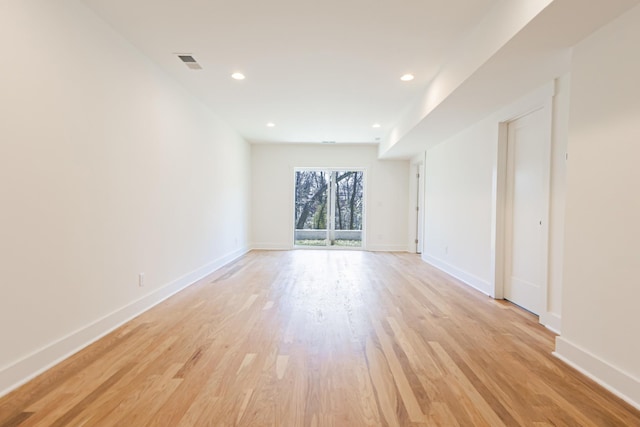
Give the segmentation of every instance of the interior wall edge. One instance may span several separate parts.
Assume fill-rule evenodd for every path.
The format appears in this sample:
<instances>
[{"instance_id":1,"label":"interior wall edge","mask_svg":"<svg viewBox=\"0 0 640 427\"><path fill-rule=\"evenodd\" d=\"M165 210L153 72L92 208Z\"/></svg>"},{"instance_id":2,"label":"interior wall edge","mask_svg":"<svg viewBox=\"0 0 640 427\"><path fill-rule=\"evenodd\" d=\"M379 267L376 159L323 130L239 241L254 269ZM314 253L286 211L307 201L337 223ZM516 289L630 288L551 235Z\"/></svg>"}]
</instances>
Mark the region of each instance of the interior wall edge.
<instances>
[{"instance_id":1,"label":"interior wall edge","mask_svg":"<svg viewBox=\"0 0 640 427\"><path fill-rule=\"evenodd\" d=\"M210 262L197 269L186 274L144 296L66 336L16 361L0 370L0 397L7 394L100 339L119 327L196 282L249 252L251 248L245 247L229 253Z\"/></svg>"},{"instance_id":2,"label":"interior wall edge","mask_svg":"<svg viewBox=\"0 0 640 427\"><path fill-rule=\"evenodd\" d=\"M640 411L640 380L612 365L601 358L595 355L575 344L563 337L559 336L556 339L556 350L553 355L567 364L580 372Z\"/></svg>"}]
</instances>

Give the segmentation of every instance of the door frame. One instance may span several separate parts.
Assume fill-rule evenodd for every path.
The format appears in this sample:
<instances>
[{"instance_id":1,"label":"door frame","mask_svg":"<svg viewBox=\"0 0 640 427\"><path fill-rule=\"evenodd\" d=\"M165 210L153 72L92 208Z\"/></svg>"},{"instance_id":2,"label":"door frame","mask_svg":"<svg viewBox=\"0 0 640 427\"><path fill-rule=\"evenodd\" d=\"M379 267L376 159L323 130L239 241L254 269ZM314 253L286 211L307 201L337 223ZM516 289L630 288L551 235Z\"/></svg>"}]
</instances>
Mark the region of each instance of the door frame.
<instances>
[{"instance_id":1,"label":"door frame","mask_svg":"<svg viewBox=\"0 0 640 427\"><path fill-rule=\"evenodd\" d=\"M541 321L548 311L548 277L549 255L549 233L551 173L551 153L553 114L553 97L555 93L555 83L553 80L538 91L504 114L498 124L498 139L492 186L492 257L491 261L492 283L492 297L496 299L504 299L506 248L505 240L507 236L506 230L507 166L508 124L538 110L542 110L543 115L544 153L545 162L542 166L543 184L545 195L543 199L542 220L542 249L541 296L542 306L539 314Z\"/></svg>"},{"instance_id":2,"label":"door frame","mask_svg":"<svg viewBox=\"0 0 640 427\"><path fill-rule=\"evenodd\" d=\"M411 253L421 254L424 249L424 225L425 203L425 154L421 153L413 158L410 163L409 176L409 183L408 238L408 251Z\"/></svg>"},{"instance_id":3,"label":"door frame","mask_svg":"<svg viewBox=\"0 0 640 427\"><path fill-rule=\"evenodd\" d=\"M291 214L289 227L290 235L291 249L326 250L366 250L366 239L368 195L367 167L316 167L318 166L306 167L301 166L292 168L291 180L292 184L291 190L290 209ZM360 247L338 246L333 246L329 245L323 246L299 246L295 245L295 204L296 190L295 186L296 180L296 171L321 171L325 172L344 171L355 171L363 173L363 188L362 231L362 242Z\"/></svg>"},{"instance_id":4,"label":"door frame","mask_svg":"<svg viewBox=\"0 0 640 427\"><path fill-rule=\"evenodd\" d=\"M416 224L415 237L416 235L415 252L418 254L422 254L424 250L424 207L425 203L424 190L424 179L425 175L424 166L424 160L415 164L416 168L416 213Z\"/></svg>"}]
</instances>

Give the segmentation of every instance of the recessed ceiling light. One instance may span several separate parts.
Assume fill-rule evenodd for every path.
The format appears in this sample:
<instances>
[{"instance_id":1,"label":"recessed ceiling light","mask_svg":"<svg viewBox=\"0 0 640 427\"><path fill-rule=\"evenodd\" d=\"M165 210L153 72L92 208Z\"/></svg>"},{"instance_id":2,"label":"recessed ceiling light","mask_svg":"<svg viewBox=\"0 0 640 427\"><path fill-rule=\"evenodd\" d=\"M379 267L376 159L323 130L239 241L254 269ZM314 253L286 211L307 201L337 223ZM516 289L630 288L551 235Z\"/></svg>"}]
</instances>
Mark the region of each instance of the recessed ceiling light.
<instances>
[{"instance_id":1,"label":"recessed ceiling light","mask_svg":"<svg viewBox=\"0 0 640 427\"><path fill-rule=\"evenodd\" d=\"M414 76L411 74L404 74L400 79L403 81L410 81L414 79Z\"/></svg>"},{"instance_id":2,"label":"recessed ceiling light","mask_svg":"<svg viewBox=\"0 0 640 427\"><path fill-rule=\"evenodd\" d=\"M245 79L245 75L239 72L236 72L232 74L231 77L236 80L243 80Z\"/></svg>"},{"instance_id":3,"label":"recessed ceiling light","mask_svg":"<svg viewBox=\"0 0 640 427\"><path fill-rule=\"evenodd\" d=\"M382 126L378 123L376 123L371 126L374 128L379 128Z\"/></svg>"},{"instance_id":4,"label":"recessed ceiling light","mask_svg":"<svg viewBox=\"0 0 640 427\"><path fill-rule=\"evenodd\" d=\"M276 126L275 125L273 122L270 122L266 124L266 126L271 128Z\"/></svg>"}]
</instances>

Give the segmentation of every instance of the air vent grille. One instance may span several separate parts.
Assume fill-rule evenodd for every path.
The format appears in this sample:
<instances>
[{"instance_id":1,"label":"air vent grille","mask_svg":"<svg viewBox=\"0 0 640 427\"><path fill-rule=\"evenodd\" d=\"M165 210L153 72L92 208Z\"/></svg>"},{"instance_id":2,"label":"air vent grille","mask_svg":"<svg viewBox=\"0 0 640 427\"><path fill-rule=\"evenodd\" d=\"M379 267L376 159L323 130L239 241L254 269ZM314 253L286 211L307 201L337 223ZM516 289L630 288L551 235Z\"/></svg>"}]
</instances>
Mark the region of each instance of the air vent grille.
<instances>
[{"instance_id":1,"label":"air vent grille","mask_svg":"<svg viewBox=\"0 0 640 427\"><path fill-rule=\"evenodd\" d=\"M188 54L177 54L178 58L189 68L193 70L201 70L202 66L198 63L192 55Z\"/></svg>"}]
</instances>

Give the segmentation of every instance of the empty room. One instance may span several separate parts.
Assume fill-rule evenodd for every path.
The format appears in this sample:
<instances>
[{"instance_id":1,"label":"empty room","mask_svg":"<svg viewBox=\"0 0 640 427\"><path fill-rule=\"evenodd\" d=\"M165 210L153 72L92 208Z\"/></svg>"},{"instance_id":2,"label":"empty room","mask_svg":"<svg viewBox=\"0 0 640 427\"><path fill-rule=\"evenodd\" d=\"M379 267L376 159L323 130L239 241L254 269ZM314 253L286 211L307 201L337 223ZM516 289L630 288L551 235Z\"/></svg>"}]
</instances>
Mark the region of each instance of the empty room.
<instances>
[{"instance_id":1,"label":"empty room","mask_svg":"<svg viewBox=\"0 0 640 427\"><path fill-rule=\"evenodd\" d=\"M58 0L0 0L0 426L640 426L640 198L635 186L640 184L640 0L273 0Z\"/></svg>"}]
</instances>

